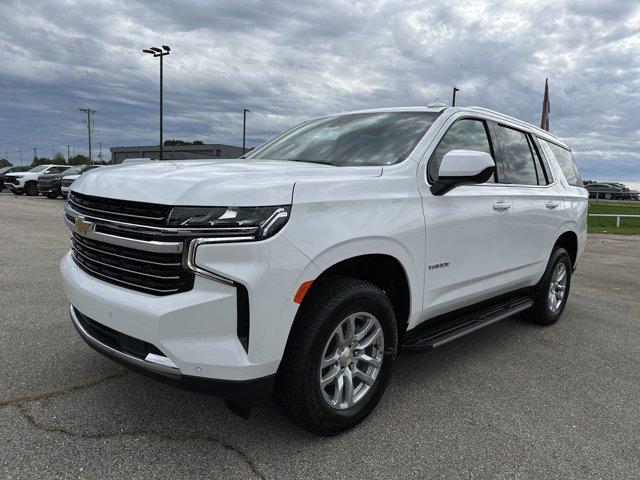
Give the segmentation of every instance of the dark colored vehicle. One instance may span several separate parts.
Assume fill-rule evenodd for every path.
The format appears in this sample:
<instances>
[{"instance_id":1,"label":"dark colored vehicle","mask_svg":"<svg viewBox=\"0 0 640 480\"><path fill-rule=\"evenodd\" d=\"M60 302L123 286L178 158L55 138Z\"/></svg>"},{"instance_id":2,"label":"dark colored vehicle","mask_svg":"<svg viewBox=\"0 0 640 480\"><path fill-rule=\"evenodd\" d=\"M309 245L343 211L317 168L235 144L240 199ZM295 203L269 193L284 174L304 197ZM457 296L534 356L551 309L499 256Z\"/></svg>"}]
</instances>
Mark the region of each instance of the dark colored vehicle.
<instances>
[{"instance_id":1,"label":"dark colored vehicle","mask_svg":"<svg viewBox=\"0 0 640 480\"><path fill-rule=\"evenodd\" d=\"M0 192L4 190L5 187L4 182L5 178L4 175L9 173L18 172L23 172L27 171L32 167L28 166L10 166L8 167L4 167L0 169Z\"/></svg>"},{"instance_id":2,"label":"dark colored vehicle","mask_svg":"<svg viewBox=\"0 0 640 480\"><path fill-rule=\"evenodd\" d=\"M62 178L69 175L79 174L88 167L83 165L84 166L70 167L60 172L42 175L38 177L38 189L39 193L46 196L51 199L54 199L61 195Z\"/></svg>"},{"instance_id":3,"label":"dark colored vehicle","mask_svg":"<svg viewBox=\"0 0 640 480\"><path fill-rule=\"evenodd\" d=\"M597 199L616 200L625 200L632 199L634 196L632 192L627 188L620 184L597 183L584 186L589 191L589 198Z\"/></svg>"}]
</instances>

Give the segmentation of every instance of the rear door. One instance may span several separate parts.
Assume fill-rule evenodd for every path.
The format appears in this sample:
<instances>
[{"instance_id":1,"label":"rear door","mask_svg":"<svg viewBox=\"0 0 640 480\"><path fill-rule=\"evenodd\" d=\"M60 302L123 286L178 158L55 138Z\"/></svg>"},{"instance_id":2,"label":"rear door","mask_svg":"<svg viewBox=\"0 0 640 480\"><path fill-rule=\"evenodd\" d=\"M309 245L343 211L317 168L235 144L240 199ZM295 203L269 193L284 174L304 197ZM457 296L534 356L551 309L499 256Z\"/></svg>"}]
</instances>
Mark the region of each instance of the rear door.
<instances>
[{"instance_id":1,"label":"rear door","mask_svg":"<svg viewBox=\"0 0 640 480\"><path fill-rule=\"evenodd\" d=\"M512 215L508 218L509 244L505 252L512 269L514 286L522 287L538 282L540 274L546 266L555 236L563 221L563 216L559 214L562 207L562 199L556 182L549 166L540 153L540 146L535 138L528 131L508 125L496 123L494 128L502 159L505 165L504 181L509 185L512 207Z\"/></svg>"}]
</instances>

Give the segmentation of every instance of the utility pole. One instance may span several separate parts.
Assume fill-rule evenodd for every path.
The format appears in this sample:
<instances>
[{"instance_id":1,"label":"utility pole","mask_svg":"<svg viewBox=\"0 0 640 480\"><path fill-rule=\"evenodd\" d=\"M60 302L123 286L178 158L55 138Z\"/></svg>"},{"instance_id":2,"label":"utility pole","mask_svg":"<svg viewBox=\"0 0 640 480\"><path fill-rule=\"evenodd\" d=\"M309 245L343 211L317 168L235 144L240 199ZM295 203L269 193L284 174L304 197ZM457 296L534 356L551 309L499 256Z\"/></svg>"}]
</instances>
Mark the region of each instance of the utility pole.
<instances>
[{"instance_id":1,"label":"utility pole","mask_svg":"<svg viewBox=\"0 0 640 480\"><path fill-rule=\"evenodd\" d=\"M21 146L19 146L20 162L20 164L21 168L23 165L23 159L22 155Z\"/></svg>"},{"instance_id":2,"label":"utility pole","mask_svg":"<svg viewBox=\"0 0 640 480\"><path fill-rule=\"evenodd\" d=\"M8 151L6 147L5 149L5 160L9 161L8 160Z\"/></svg>"},{"instance_id":3,"label":"utility pole","mask_svg":"<svg viewBox=\"0 0 640 480\"><path fill-rule=\"evenodd\" d=\"M52 159L52 161L55 156L55 146L52 146L52 157L51 157Z\"/></svg>"},{"instance_id":4,"label":"utility pole","mask_svg":"<svg viewBox=\"0 0 640 480\"><path fill-rule=\"evenodd\" d=\"M160 123L159 121L160 129L159 161L163 159L163 57L170 54L170 47L162 44L162 49L156 47L152 47L148 49L143 50L144 53L151 54L155 57L160 57Z\"/></svg>"},{"instance_id":5,"label":"utility pole","mask_svg":"<svg viewBox=\"0 0 640 480\"><path fill-rule=\"evenodd\" d=\"M454 86L453 89L452 106L455 107L456 97L456 92L460 91L460 89Z\"/></svg>"},{"instance_id":6,"label":"utility pole","mask_svg":"<svg viewBox=\"0 0 640 480\"><path fill-rule=\"evenodd\" d=\"M246 151L246 113L250 111L249 109L243 108L243 138L242 147L243 155L245 155Z\"/></svg>"},{"instance_id":7,"label":"utility pole","mask_svg":"<svg viewBox=\"0 0 640 480\"><path fill-rule=\"evenodd\" d=\"M93 163L92 158L92 154L91 131L92 131L91 114L96 114L96 111L89 108L80 108L79 111L87 115L86 123L88 130L88 149L89 159L91 164Z\"/></svg>"},{"instance_id":8,"label":"utility pole","mask_svg":"<svg viewBox=\"0 0 640 480\"><path fill-rule=\"evenodd\" d=\"M71 146L67 145L67 163L69 163L70 157L70 147Z\"/></svg>"},{"instance_id":9,"label":"utility pole","mask_svg":"<svg viewBox=\"0 0 640 480\"><path fill-rule=\"evenodd\" d=\"M33 147L34 155L34 161L37 160L37 147Z\"/></svg>"},{"instance_id":10,"label":"utility pole","mask_svg":"<svg viewBox=\"0 0 640 480\"><path fill-rule=\"evenodd\" d=\"M102 142L99 142L99 153L98 157L100 162L102 162Z\"/></svg>"}]
</instances>

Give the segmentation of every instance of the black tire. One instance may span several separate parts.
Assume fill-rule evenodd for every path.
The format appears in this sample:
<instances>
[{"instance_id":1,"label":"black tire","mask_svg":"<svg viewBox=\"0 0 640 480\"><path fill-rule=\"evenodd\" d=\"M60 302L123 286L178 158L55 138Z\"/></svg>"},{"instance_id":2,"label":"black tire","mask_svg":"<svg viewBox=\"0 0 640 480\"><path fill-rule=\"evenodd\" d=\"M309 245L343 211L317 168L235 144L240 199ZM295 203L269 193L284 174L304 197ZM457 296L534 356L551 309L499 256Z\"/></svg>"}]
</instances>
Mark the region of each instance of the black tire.
<instances>
[{"instance_id":1,"label":"black tire","mask_svg":"<svg viewBox=\"0 0 640 480\"><path fill-rule=\"evenodd\" d=\"M46 196L47 198L52 199L56 199L58 196L58 194L54 193L47 193Z\"/></svg>"},{"instance_id":2,"label":"black tire","mask_svg":"<svg viewBox=\"0 0 640 480\"><path fill-rule=\"evenodd\" d=\"M610 200L613 198L611 193L606 193L604 196L605 199Z\"/></svg>"},{"instance_id":3,"label":"black tire","mask_svg":"<svg viewBox=\"0 0 640 480\"><path fill-rule=\"evenodd\" d=\"M39 193L37 182L31 181L32 182L27 182L24 188L24 192L29 196L37 196Z\"/></svg>"},{"instance_id":4,"label":"black tire","mask_svg":"<svg viewBox=\"0 0 640 480\"><path fill-rule=\"evenodd\" d=\"M22 195L23 195L24 192L21 190L12 190L12 193L19 196Z\"/></svg>"},{"instance_id":5,"label":"black tire","mask_svg":"<svg viewBox=\"0 0 640 480\"><path fill-rule=\"evenodd\" d=\"M276 379L274 402L281 412L306 430L321 435L333 435L353 427L363 420L376 406L384 392L391 376L398 345L397 323L391 302L384 292L371 283L345 277L336 277L322 280L308 294L296 317ZM318 379L320 361L326 345L334 331L346 317L357 312L368 312L378 319L384 338L384 354L378 375L368 392L354 405L343 410L332 408L323 398Z\"/></svg>"},{"instance_id":6,"label":"black tire","mask_svg":"<svg viewBox=\"0 0 640 480\"><path fill-rule=\"evenodd\" d=\"M567 251L561 247L555 247L551 255L546 269L541 279L535 287L532 293L532 297L534 301L533 307L523 313L524 318L529 321L541 325L550 325L554 323L561 317L567 302L570 291L572 267L571 259ZM552 277L559 263L564 263L566 274L566 284L562 300L557 310L553 311L550 305L549 294L551 286Z\"/></svg>"}]
</instances>

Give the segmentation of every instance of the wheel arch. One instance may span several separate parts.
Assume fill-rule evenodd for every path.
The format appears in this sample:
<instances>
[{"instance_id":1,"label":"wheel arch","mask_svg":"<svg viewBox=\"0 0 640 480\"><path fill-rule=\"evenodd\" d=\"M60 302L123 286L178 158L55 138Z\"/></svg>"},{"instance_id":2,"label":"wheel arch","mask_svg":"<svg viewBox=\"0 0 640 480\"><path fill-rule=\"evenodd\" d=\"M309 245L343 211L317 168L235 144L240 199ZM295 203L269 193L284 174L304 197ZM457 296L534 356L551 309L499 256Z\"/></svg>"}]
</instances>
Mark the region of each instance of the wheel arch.
<instances>
[{"instance_id":1,"label":"wheel arch","mask_svg":"<svg viewBox=\"0 0 640 480\"><path fill-rule=\"evenodd\" d=\"M575 269L578 253L578 235L572 230L565 230L558 235L554 243L554 247L559 246L563 248L568 252L571 259L572 268Z\"/></svg>"}]
</instances>

